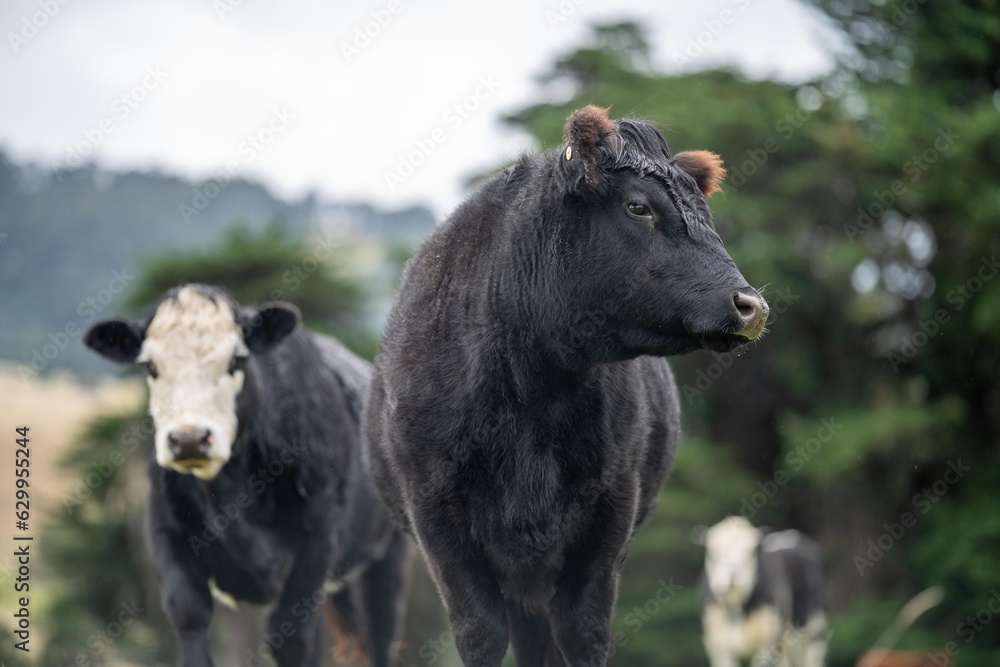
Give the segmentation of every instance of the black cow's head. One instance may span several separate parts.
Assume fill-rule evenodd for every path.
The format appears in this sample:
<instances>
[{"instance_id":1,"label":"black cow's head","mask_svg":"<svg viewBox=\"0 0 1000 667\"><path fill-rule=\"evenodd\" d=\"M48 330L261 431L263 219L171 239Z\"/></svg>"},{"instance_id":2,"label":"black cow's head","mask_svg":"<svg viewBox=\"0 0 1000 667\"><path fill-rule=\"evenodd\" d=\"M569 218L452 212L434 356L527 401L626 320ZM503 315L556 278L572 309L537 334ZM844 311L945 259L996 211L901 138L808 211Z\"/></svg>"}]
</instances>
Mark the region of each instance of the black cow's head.
<instances>
[{"instance_id":1,"label":"black cow's head","mask_svg":"<svg viewBox=\"0 0 1000 667\"><path fill-rule=\"evenodd\" d=\"M566 124L566 144L551 158L557 160L555 172L562 205L567 211L567 225L585 230L565 253L571 263L570 273L580 276L578 297L587 299L583 291L606 299L601 309L615 322L614 356L678 354L700 348L729 351L761 336L770 310L763 297L743 278L715 230L705 200L718 189L725 172L718 156L706 151L683 152L672 157L661 133L646 123L626 119L611 121L604 109L590 106L572 113Z\"/></svg>"},{"instance_id":2,"label":"black cow's head","mask_svg":"<svg viewBox=\"0 0 1000 667\"><path fill-rule=\"evenodd\" d=\"M106 358L119 363L140 363L146 365L150 399L149 411L154 421L156 459L159 465L206 479L212 479L230 458L238 427L236 403L246 377L246 366L251 355L266 352L295 329L301 319L297 310L289 304L273 303L258 309L243 308L220 289L201 285L186 285L169 291L144 323L113 318L95 323L85 334L83 343Z\"/></svg>"}]
</instances>

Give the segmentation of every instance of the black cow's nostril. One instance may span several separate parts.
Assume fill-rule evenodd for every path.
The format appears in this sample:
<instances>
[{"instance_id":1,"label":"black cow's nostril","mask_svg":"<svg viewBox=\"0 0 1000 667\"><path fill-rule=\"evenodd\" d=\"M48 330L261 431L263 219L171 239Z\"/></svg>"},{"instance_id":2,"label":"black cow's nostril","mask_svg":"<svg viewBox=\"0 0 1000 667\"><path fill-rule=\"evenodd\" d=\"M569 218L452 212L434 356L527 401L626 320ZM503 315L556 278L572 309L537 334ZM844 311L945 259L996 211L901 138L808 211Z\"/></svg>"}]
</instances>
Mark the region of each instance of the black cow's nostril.
<instances>
[{"instance_id":1,"label":"black cow's nostril","mask_svg":"<svg viewBox=\"0 0 1000 667\"><path fill-rule=\"evenodd\" d=\"M733 302L742 325L740 329L734 332L735 334L752 340L758 337L762 332L769 315L769 309L767 303L756 292L748 293L736 290L733 294Z\"/></svg>"},{"instance_id":2,"label":"black cow's nostril","mask_svg":"<svg viewBox=\"0 0 1000 667\"><path fill-rule=\"evenodd\" d=\"M172 430L167 437L168 443L175 460L180 461L188 459L202 459L207 457L211 447L211 434L208 429L188 427Z\"/></svg>"},{"instance_id":3,"label":"black cow's nostril","mask_svg":"<svg viewBox=\"0 0 1000 667\"><path fill-rule=\"evenodd\" d=\"M761 304L759 299L739 292L734 293L734 302L738 312L744 320L750 320L756 317L761 309Z\"/></svg>"}]
</instances>

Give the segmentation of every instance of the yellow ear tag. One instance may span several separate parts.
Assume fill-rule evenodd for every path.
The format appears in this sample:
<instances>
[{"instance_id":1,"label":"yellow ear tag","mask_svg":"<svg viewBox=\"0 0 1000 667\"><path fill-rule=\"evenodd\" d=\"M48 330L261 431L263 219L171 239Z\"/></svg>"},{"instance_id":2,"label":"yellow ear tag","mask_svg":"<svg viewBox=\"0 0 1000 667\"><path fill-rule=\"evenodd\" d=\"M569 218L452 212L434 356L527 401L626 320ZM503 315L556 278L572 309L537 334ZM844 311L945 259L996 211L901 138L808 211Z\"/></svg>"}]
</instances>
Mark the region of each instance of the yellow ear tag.
<instances>
[{"instance_id":1,"label":"yellow ear tag","mask_svg":"<svg viewBox=\"0 0 1000 667\"><path fill-rule=\"evenodd\" d=\"M568 146L567 147L565 154L565 158L566 160L570 160L572 155L572 145Z\"/></svg>"}]
</instances>

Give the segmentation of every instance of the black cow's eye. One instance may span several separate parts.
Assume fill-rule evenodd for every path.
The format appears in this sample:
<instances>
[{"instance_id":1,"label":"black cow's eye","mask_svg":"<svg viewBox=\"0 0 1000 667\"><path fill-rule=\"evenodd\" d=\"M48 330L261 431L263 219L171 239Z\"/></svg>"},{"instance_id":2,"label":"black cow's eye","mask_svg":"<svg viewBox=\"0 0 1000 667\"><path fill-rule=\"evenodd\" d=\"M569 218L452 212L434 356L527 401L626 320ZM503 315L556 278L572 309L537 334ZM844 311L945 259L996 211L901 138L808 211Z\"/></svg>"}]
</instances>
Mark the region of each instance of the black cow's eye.
<instances>
[{"instance_id":1,"label":"black cow's eye","mask_svg":"<svg viewBox=\"0 0 1000 667\"><path fill-rule=\"evenodd\" d=\"M244 369L247 357L245 356L233 356L230 361L228 367L228 372L231 376L238 370L242 370Z\"/></svg>"},{"instance_id":2,"label":"black cow's eye","mask_svg":"<svg viewBox=\"0 0 1000 667\"><path fill-rule=\"evenodd\" d=\"M147 361L146 364L148 374L150 378L155 379L157 378L159 374L156 365L151 361Z\"/></svg>"},{"instance_id":3,"label":"black cow's eye","mask_svg":"<svg viewBox=\"0 0 1000 667\"><path fill-rule=\"evenodd\" d=\"M641 202L631 201L626 204L626 210L629 215L634 218L646 220L652 217L652 213L649 206Z\"/></svg>"}]
</instances>

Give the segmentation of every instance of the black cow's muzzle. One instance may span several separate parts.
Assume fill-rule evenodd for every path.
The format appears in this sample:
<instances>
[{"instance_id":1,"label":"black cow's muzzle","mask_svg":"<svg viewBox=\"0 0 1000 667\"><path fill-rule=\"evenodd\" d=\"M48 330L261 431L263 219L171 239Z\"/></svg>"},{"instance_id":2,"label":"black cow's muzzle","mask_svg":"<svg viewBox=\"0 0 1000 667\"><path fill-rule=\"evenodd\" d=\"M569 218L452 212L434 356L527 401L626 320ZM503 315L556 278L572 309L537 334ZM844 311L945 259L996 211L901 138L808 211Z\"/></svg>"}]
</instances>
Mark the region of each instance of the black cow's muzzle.
<instances>
[{"instance_id":1,"label":"black cow's muzzle","mask_svg":"<svg viewBox=\"0 0 1000 667\"><path fill-rule=\"evenodd\" d=\"M756 339L763 331L769 315L769 308L765 300L753 288L744 288L733 293L733 302L740 321L742 325L738 330L733 332L734 335L743 337L751 341Z\"/></svg>"}]
</instances>

